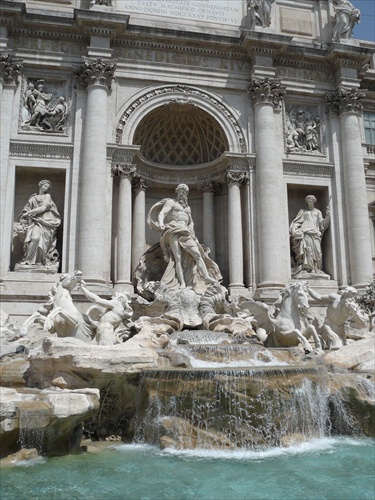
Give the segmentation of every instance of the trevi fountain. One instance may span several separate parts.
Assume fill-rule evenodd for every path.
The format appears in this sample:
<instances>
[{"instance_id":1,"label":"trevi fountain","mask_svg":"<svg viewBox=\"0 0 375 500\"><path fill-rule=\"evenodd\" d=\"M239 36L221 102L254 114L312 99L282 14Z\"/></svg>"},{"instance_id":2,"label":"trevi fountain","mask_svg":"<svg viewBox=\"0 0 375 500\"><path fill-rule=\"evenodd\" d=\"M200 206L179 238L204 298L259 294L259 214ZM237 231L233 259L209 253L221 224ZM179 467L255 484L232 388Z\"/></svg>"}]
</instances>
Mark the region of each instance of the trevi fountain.
<instances>
[{"instance_id":1,"label":"trevi fountain","mask_svg":"<svg viewBox=\"0 0 375 500\"><path fill-rule=\"evenodd\" d=\"M361 12L347 0L233 0L227 3L220 0L5 0L0 42L2 260L1 265L1 394L0 417L2 499L224 499L374 499L375 358L374 203L374 55L373 44L351 38Z\"/></svg>"}]
</instances>

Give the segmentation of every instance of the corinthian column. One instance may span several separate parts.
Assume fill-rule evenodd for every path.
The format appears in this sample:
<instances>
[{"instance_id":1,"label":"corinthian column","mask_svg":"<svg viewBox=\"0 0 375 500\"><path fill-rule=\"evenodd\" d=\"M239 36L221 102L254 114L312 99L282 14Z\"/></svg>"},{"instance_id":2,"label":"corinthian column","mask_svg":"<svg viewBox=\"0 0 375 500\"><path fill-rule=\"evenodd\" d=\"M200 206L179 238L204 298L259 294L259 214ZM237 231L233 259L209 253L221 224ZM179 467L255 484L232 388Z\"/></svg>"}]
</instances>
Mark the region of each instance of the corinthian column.
<instances>
[{"instance_id":1,"label":"corinthian column","mask_svg":"<svg viewBox=\"0 0 375 500\"><path fill-rule=\"evenodd\" d=\"M132 284L131 269L132 245L132 180L136 167L130 163L112 166L112 174L120 176L118 207L118 224L117 237L116 260L116 287L127 289L129 292L133 290Z\"/></svg>"},{"instance_id":2,"label":"corinthian column","mask_svg":"<svg viewBox=\"0 0 375 500\"><path fill-rule=\"evenodd\" d=\"M107 95L114 77L115 64L103 61L99 58L95 61L85 58L83 66L75 73L87 90L87 99L84 125L81 172L79 217L77 245L78 243L78 266L87 281L106 284L109 280L110 266L110 256L107 243L110 239L111 225L111 207L109 201L109 171L107 167L107 140L106 136L107 126Z\"/></svg>"},{"instance_id":3,"label":"corinthian column","mask_svg":"<svg viewBox=\"0 0 375 500\"><path fill-rule=\"evenodd\" d=\"M133 224L132 245L132 272L134 273L141 257L146 249L146 237L145 233L146 229L146 219L145 196L145 190L151 183L145 179L138 177L134 186Z\"/></svg>"},{"instance_id":4,"label":"corinthian column","mask_svg":"<svg viewBox=\"0 0 375 500\"><path fill-rule=\"evenodd\" d=\"M19 74L23 64L21 60L16 61L8 54L2 54L0 57L0 154L0 195L1 203L0 207L1 225L1 276L9 270L10 260L12 230L13 184L11 180L14 176L13 172L9 173L9 167L8 163L10 143L10 137L12 121L14 96Z\"/></svg>"},{"instance_id":5,"label":"corinthian column","mask_svg":"<svg viewBox=\"0 0 375 500\"><path fill-rule=\"evenodd\" d=\"M214 194L220 191L221 187L220 184L210 181L206 181L208 182L203 182L198 185L198 189L203 193L203 212L202 216L203 220L203 236L202 241L210 250L210 258L215 260L215 227L214 204Z\"/></svg>"},{"instance_id":6,"label":"corinthian column","mask_svg":"<svg viewBox=\"0 0 375 500\"><path fill-rule=\"evenodd\" d=\"M341 134L342 164L345 199L345 204L347 231L347 240L349 252L351 283L358 288L362 288L372 279L372 256L366 188L365 174L361 142L361 132L358 118L362 113L362 106L361 101L365 95L355 89L348 90L340 89L334 94L327 95L327 102L339 115Z\"/></svg>"},{"instance_id":7,"label":"corinthian column","mask_svg":"<svg viewBox=\"0 0 375 500\"><path fill-rule=\"evenodd\" d=\"M283 288L289 276L290 269L288 243L287 200L283 177L282 150L276 132L276 125L275 110L280 110L284 92L278 83L266 78L262 80L253 80L249 88L249 92L253 100L255 112L255 140L256 162L256 191L257 215L258 256L259 288L269 288L274 289Z\"/></svg>"},{"instance_id":8,"label":"corinthian column","mask_svg":"<svg viewBox=\"0 0 375 500\"><path fill-rule=\"evenodd\" d=\"M241 199L240 186L247 178L246 174L239 172L227 171L228 195L228 233L229 267L229 289L232 294L244 291L243 253L242 218Z\"/></svg>"}]
</instances>

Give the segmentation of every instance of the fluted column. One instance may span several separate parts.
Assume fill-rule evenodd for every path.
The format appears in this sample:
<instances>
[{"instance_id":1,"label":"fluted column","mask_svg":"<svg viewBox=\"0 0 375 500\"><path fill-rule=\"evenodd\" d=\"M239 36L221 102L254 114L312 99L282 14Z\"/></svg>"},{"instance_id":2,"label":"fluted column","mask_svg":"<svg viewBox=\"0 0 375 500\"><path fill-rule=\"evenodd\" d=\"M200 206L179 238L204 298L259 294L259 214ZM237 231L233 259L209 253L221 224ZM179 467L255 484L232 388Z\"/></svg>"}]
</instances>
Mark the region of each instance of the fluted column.
<instances>
[{"instance_id":1,"label":"fluted column","mask_svg":"<svg viewBox=\"0 0 375 500\"><path fill-rule=\"evenodd\" d=\"M8 54L2 54L0 57L0 157L0 204L1 247L0 272L2 277L9 270L12 232L13 202L13 182L10 190L10 179L15 173L9 172L8 157L9 159L10 138L13 110L14 96L19 74L23 64L21 60L16 60Z\"/></svg>"},{"instance_id":2,"label":"fluted column","mask_svg":"<svg viewBox=\"0 0 375 500\"><path fill-rule=\"evenodd\" d=\"M228 171L226 180L228 184L228 244L229 266L229 289L232 294L244 290L243 252L242 214L241 203L241 195L240 191L241 185L246 179L246 174L240 172Z\"/></svg>"},{"instance_id":3,"label":"fluted column","mask_svg":"<svg viewBox=\"0 0 375 500\"><path fill-rule=\"evenodd\" d=\"M334 94L327 95L327 102L339 115L341 135L342 164L345 199L345 207L347 230L347 241L349 253L351 284L362 289L372 278L372 256L366 188L365 174L361 142L361 132L358 118L362 113L362 106L361 101L365 95L355 89L348 90L340 89Z\"/></svg>"},{"instance_id":4,"label":"fluted column","mask_svg":"<svg viewBox=\"0 0 375 500\"><path fill-rule=\"evenodd\" d=\"M257 220L258 254L259 288L269 288L273 289L282 288L288 279L289 267L288 235L287 230L287 221L285 221L287 200L284 191L282 152L278 142L275 120L275 110L280 109L282 100L285 93L278 83L267 78L262 80L253 80L249 88L249 92L253 100L255 112L255 132Z\"/></svg>"},{"instance_id":5,"label":"fluted column","mask_svg":"<svg viewBox=\"0 0 375 500\"><path fill-rule=\"evenodd\" d=\"M126 288L132 291L132 276L131 269L132 247L132 180L136 167L131 164L123 164L112 166L112 174L120 176L118 207L118 218L116 260L116 287Z\"/></svg>"},{"instance_id":6,"label":"fluted column","mask_svg":"<svg viewBox=\"0 0 375 500\"><path fill-rule=\"evenodd\" d=\"M132 274L135 270L141 257L146 249L146 217L145 196L145 192L151 183L142 177L138 177L135 182L134 187L133 219L132 244Z\"/></svg>"},{"instance_id":7,"label":"fluted column","mask_svg":"<svg viewBox=\"0 0 375 500\"><path fill-rule=\"evenodd\" d=\"M203 193L203 212L202 216L203 220L203 236L202 240L203 244L207 246L210 250L210 258L214 260L216 256L215 245L215 222L214 199L214 194L220 191L221 187L219 183L217 183L210 181L206 181L208 182L203 182L198 185L198 189Z\"/></svg>"},{"instance_id":8,"label":"fluted column","mask_svg":"<svg viewBox=\"0 0 375 500\"><path fill-rule=\"evenodd\" d=\"M84 63L80 70L76 71L76 75L87 89L87 99L83 138L80 191L79 219L77 243L78 247L78 267L83 273L86 281L100 283L105 283L109 281L110 265L110 257L107 243L110 238L111 224L111 211L106 190L109 172L107 168L107 96L114 76L115 64L103 61L99 58L95 61L85 58Z\"/></svg>"}]
</instances>

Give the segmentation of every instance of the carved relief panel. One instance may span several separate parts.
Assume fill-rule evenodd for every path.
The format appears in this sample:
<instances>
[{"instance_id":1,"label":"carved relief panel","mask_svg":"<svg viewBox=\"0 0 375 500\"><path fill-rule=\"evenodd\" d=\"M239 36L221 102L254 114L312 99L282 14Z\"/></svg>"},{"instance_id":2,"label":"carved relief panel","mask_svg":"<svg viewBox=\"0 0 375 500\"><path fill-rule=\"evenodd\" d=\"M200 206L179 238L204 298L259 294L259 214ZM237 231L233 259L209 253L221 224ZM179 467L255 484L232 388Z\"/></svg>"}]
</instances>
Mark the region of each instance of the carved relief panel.
<instances>
[{"instance_id":1,"label":"carved relief panel","mask_svg":"<svg viewBox=\"0 0 375 500\"><path fill-rule=\"evenodd\" d=\"M44 134L48 133L59 134L66 134L69 123L69 116L71 104L70 88L66 80L39 77L30 77L24 79L22 83L19 124L19 131L22 132Z\"/></svg>"},{"instance_id":2,"label":"carved relief panel","mask_svg":"<svg viewBox=\"0 0 375 500\"><path fill-rule=\"evenodd\" d=\"M285 152L290 153L319 156L325 155L326 151L325 142L325 125L321 118L323 115L321 106L317 105L308 105L296 103L285 103L284 126L284 134Z\"/></svg>"}]
</instances>

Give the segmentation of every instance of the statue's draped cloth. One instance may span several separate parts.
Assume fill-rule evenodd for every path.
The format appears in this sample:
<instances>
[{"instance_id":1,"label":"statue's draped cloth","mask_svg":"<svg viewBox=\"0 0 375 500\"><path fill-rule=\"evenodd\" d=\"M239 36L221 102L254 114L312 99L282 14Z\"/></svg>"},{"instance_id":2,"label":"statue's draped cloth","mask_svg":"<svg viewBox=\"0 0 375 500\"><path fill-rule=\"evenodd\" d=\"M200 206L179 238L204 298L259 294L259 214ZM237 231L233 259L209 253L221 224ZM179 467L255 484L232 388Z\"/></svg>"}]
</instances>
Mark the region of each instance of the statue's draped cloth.
<instances>
[{"instance_id":1,"label":"statue's draped cloth","mask_svg":"<svg viewBox=\"0 0 375 500\"><path fill-rule=\"evenodd\" d=\"M322 272L322 260L321 241L322 235L328 225L323 218L321 212L316 209L311 210L305 209L301 209L291 224L290 229L293 250L295 253L297 264L303 267L301 268L307 270L317 273Z\"/></svg>"},{"instance_id":2,"label":"statue's draped cloth","mask_svg":"<svg viewBox=\"0 0 375 500\"><path fill-rule=\"evenodd\" d=\"M46 264L57 259L54 254L56 247L56 231L61 223L61 217L54 202L50 198L49 202L41 201L38 194L33 194L30 198L20 214L20 218L31 210L39 209L40 213L33 216L25 231L23 241L24 251L24 255L21 263L26 264L34 265L40 262Z\"/></svg>"},{"instance_id":3,"label":"statue's draped cloth","mask_svg":"<svg viewBox=\"0 0 375 500\"><path fill-rule=\"evenodd\" d=\"M171 244L172 240L177 240L181 250L181 261L186 287L192 287L198 293L203 293L207 288L204 278L199 271L196 266L195 260L189 255L188 251L189 247L197 247L207 268L209 277L218 281L223 280L218 266L213 260L208 257L209 249L203 245L201 245L195 235L192 224L188 225L182 222L171 221L165 224L165 228L161 230L158 220L158 216L168 199L163 199L152 207L148 215L147 220L148 225L153 229L161 233L160 242L152 246L144 255L136 271L135 276L138 282L138 288L144 288L148 281L161 281L167 285L170 290L180 288L180 284L176 272L176 266L173 254L171 250ZM151 269L158 261L160 274ZM161 266L161 252L167 265Z\"/></svg>"}]
</instances>

